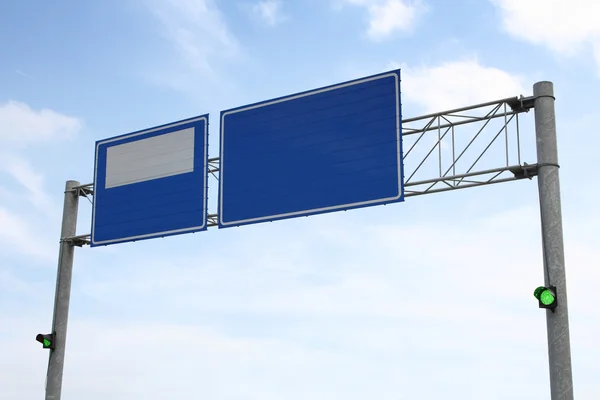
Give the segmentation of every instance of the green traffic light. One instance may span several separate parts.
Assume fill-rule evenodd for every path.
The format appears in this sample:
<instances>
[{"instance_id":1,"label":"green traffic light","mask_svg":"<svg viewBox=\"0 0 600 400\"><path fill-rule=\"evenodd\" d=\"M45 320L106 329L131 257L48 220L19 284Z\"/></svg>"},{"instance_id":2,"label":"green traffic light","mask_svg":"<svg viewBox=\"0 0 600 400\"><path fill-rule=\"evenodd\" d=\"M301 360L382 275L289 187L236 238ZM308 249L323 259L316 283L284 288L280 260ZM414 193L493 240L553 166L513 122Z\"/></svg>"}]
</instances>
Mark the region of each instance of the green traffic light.
<instances>
[{"instance_id":1,"label":"green traffic light","mask_svg":"<svg viewBox=\"0 0 600 400\"><path fill-rule=\"evenodd\" d=\"M54 341L55 335L53 334L37 334L36 337L36 341L37 341L42 344L44 349L54 349L55 347Z\"/></svg>"},{"instance_id":2,"label":"green traffic light","mask_svg":"<svg viewBox=\"0 0 600 400\"><path fill-rule=\"evenodd\" d=\"M553 285L549 287L541 286L535 289L534 294L535 298L538 299L540 308L544 308L551 309L554 313L554 310L557 306L556 289Z\"/></svg>"},{"instance_id":3,"label":"green traffic light","mask_svg":"<svg viewBox=\"0 0 600 400\"><path fill-rule=\"evenodd\" d=\"M541 303L547 306L551 305L555 300L555 296L554 295L550 290L546 289L541 294L539 299Z\"/></svg>"}]
</instances>

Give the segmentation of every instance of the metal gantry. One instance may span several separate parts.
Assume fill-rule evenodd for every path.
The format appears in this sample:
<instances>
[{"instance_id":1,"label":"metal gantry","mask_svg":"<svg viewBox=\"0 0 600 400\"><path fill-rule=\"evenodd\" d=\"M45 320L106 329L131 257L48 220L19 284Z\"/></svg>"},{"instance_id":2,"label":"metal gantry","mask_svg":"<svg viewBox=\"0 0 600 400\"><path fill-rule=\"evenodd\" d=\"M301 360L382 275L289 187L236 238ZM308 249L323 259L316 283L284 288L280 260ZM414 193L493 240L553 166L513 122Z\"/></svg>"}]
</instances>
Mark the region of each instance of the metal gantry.
<instances>
[{"instance_id":1,"label":"metal gantry","mask_svg":"<svg viewBox=\"0 0 600 400\"><path fill-rule=\"evenodd\" d=\"M514 97L402 120L402 130L405 197L410 197L538 177L541 218L545 285L556 286L559 305L554 313L547 310L548 347L551 394L552 400L573 400L573 394L568 316L558 170L553 86L551 82L539 82L534 85L534 95L530 97ZM68 181L65 193L65 202L53 326L53 332L57 332L57 349L50 354L46 399L59 400L60 396L73 255L73 248L90 244L90 234L74 235L78 198L85 197L91 202L94 194L93 184L82 185L74 181ZM537 164L523 163L523 140L520 132L519 115L535 109L535 124ZM220 166L218 157L208 158L208 173L218 181ZM212 212L208 217L208 226L218 226L218 215Z\"/></svg>"},{"instance_id":2,"label":"metal gantry","mask_svg":"<svg viewBox=\"0 0 600 400\"><path fill-rule=\"evenodd\" d=\"M534 177L537 173L537 165L522 162L522 148L519 121L519 114L526 112L533 108L533 99L521 96L508 98L402 120L403 157L405 176L405 197L416 196L472 187L493 184ZM208 158L208 172L215 180L219 180L220 163L219 157ZM79 194L88 198L93 195L93 184L78 186ZM208 227L218 226L218 213L208 213ZM72 238L82 244L89 243L90 234Z\"/></svg>"}]
</instances>

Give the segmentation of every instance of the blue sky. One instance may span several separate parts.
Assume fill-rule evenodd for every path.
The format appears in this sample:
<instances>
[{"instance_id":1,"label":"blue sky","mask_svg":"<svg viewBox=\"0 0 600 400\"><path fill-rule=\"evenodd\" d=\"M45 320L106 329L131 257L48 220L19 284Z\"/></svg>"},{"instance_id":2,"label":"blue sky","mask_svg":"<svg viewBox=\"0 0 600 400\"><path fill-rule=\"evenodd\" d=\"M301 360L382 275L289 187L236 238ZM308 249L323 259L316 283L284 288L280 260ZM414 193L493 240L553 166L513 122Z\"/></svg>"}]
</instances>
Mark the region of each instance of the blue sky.
<instances>
[{"instance_id":1,"label":"blue sky","mask_svg":"<svg viewBox=\"0 0 600 400\"><path fill-rule=\"evenodd\" d=\"M600 190L593 176L599 143L595 122L600 78L600 5L594 0L457 0L277 0L106 0L101 2L20 0L0 4L0 336L3 344L1 397L31 399L43 397L47 355L33 337L50 329L64 181L92 182L94 141L210 112L210 156L217 156L218 114L221 110L401 67L403 116L410 117L515 95L531 95L534 82L550 79L555 86L575 396L580 399L599 398L596 369L600 316L593 304L599 273L600 248L598 198ZM545 317L531 293L543 281L536 179L407 199L405 203L277 222L76 251L62 399L200 399L431 399L549 399ZM526 143L525 161L534 163L532 113L523 117L521 132ZM90 233L91 204L81 199L78 233Z\"/></svg>"}]
</instances>

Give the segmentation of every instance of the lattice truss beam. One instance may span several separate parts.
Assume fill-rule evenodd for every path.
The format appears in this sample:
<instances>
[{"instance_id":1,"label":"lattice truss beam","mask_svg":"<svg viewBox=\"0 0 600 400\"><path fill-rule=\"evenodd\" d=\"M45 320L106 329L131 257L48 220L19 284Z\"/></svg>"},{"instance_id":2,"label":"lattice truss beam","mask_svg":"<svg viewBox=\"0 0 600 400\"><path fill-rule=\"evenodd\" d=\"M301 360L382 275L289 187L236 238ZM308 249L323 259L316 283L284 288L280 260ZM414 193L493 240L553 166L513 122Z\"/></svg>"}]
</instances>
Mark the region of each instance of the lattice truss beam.
<instances>
[{"instance_id":1,"label":"lattice truss beam","mask_svg":"<svg viewBox=\"0 0 600 400\"><path fill-rule=\"evenodd\" d=\"M522 162L524 144L519 125L519 115L533 109L533 98L520 96L402 120L403 138L403 156L405 181L405 197L408 197L529 178L537 175L537 165ZM213 157L208 160L208 171L218 182L219 176L219 157ZM87 184L76 188L79 194L92 202L93 184ZM81 235L65 240L71 240L77 245L89 244L89 235ZM218 214L208 214L208 226L218 226Z\"/></svg>"},{"instance_id":2,"label":"lattice truss beam","mask_svg":"<svg viewBox=\"0 0 600 400\"><path fill-rule=\"evenodd\" d=\"M523 142L520 130L519 115L530 110L533 106L533 98L514 97L505 99L428 115L403 120L403 154L405 177L405 197L421 195L509 181L533 177L537 172L537 167L522 162L523 152Z\"/></svg>"}]
</instances>

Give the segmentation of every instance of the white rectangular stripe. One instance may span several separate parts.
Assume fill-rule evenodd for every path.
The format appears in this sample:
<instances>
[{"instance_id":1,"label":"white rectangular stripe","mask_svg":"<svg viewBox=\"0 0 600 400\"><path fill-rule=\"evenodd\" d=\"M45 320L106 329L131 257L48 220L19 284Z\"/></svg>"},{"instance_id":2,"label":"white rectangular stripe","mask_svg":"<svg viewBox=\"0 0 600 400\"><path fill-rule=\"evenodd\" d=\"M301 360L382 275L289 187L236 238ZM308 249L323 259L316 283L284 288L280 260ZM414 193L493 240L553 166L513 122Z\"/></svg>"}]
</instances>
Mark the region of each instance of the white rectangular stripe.
<instances>
[{"instance_id":1,"label":"white rectangular stripe","mask_svg":"<svg viewBox=\"0 0 600 400\"><path fill-rule=\"evenodd\" d=\"M111 147L107 149L105 189L191 172L194 170L194 127Z\"/></svg>"}]
</instances>

